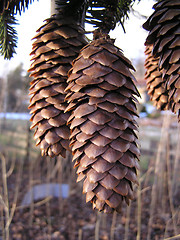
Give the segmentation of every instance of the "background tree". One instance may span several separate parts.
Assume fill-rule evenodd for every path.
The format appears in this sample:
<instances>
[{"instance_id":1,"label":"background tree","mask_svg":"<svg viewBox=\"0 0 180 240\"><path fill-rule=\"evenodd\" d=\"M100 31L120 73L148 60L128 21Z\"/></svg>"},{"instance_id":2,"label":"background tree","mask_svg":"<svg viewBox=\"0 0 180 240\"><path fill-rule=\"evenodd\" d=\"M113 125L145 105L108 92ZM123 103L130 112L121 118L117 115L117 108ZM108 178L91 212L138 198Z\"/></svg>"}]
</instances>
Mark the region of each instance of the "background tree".
<instances>
[{"instance_id":1,"label":"background tree","mask_svg":"<svg viewBox=\"0 0 180 240\"><path fill-rule=\"evenodd\" d=\"M22 112L27 111L28 102L29 98L28 97L28 93L27 82L29 82L29 78L27 73L25 72L23 68L23 64L21 64L18 66L7 75L7 111L10 112Z\"/></svg>"}]
</instances>

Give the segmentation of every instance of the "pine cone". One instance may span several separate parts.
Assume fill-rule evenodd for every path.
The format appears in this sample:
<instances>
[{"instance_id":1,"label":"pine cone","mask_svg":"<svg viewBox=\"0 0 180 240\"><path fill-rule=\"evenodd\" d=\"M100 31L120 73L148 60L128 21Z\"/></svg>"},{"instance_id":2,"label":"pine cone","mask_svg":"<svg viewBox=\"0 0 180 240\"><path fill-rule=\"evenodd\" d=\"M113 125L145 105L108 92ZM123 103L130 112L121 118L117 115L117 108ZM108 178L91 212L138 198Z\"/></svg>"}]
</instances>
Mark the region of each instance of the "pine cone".
<instances>
[{"instance_id":1,"label":"pine cone","mask_svg":"<svg viewBox=\"0 0 180 240\"><path fill-rule=\"evenodd\" d=\"M77 160L73 166L78 167L77 171L78 177L77 182L85 178L83 185L83 193L86 193L86 202L92 201L93 208L106 212L120 211L123 199L129 204L129 199L133 199L133 188L132 183L137 183L136 170L138 163L139 150L137 146L137 137L134 130L137 130L137 124L134 117L137 116L136 106L135 102L137 101L134 95L140 95L133 82L134 78L129 69L133 69L130 61L126 59L120 50L114 46L113 41L106 36L93 41L82 49L79 56L74 62L68 80L69 86L65 89L69 92L66 97L69 104L66 111L71 111L71 115L68 121L70 125L71 133L70 137L73 155L73 160Z\"/></svg>"},{"instance_id":2,"label":"pine cone","mask_svg":"<svg viewBox=\"0 0 180 240\"><path fill-rule=\"evenodd\" d=\"M154 102L154 104L157 108L158 109L163 110L167 110L168 108L168 92L165 87L165 83L162 78L162 74L159 70L159 65L158 67L159 59L160 58L154 58L152 55L152 45L148 45L150 46L146 46L145 55L147 56L145 62L146 73L145 74L145 79L147 79L147 84L148 94L150 95L150 99Z\"/></svg>"},{"instance_id":3,"label":"pine cone","mask_svg":"<svg viewBox=\"0 0 180 240\"><path fill-rule=\"evenodd\" d=\"M30 92L32 96L30 100L30 107L32 116L31 118L32 124L31 128L37 127L34 136L36 140L36 145L40 145L42 155L48 155L51 157L61 154L65 158L66 150L69 150L69 137L70 133L69 129L66 125L67 120L70 116L69 113L64 113L67 103L64 102L65 94L64 90L67 86L67 74L72 65L72 61L77 57L81 48L87 43L83 35L85 33L80 26L78 26L74 20L70 18L64 18L54 16L46 20L46 22L42 27L37 30L37 34L34 38L33 49L31 53L33 62L29 71L33 71L30 76L34 78L31 83Z\"/></svg>"},{"instance_id":4,"label":"pine cone","mask_svg":"<svg viewBox=\"0 0 180 240\"><path fill-rule=\"evenodd\" d=\"M170 106L171 110L176 113L177 111L179 116L180 121L180 80L179 76L180 70L180 62L179 58L180 52L180 37L179 33L180 17L180 0L162 0L153 6L155 10L154 12L145 23L143 27L150 32L149 33L145 43L147 45L153 45L152 53L154 57L159 57L159 68L162 72L162 76L163 80L166 84L166 88L168 91L169 99L168 99Z\"/></svg>"}]
</instances>

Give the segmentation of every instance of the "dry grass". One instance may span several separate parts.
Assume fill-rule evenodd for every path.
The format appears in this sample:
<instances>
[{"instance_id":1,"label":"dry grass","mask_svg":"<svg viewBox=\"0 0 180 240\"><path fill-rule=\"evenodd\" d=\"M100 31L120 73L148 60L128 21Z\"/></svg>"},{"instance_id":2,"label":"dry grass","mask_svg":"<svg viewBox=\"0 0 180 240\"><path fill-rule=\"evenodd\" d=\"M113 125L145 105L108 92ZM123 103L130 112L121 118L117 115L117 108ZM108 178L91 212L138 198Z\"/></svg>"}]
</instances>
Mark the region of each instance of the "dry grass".
<instances>
[{"instance_id":1,"label":"dry grass","mask_svg":"<svg viewBox=\"0 0 180 240\"><path fill-rule=\"evenodd\" d=\"M81 193L82 186L75 183L76 176L72 167L70 155L64 161L60 157L52 159L40 157L39 150L35 150L32 136L27 129L27 123L16 122L13 126L9 123L7 123L8 130L4 128L1 134L0 141L1 156L0 159L1 170L0 181L0 237L4 240L27 240L31 239L36 240L45 239L96 240L143 240L180 239L180 211L179 207L180 181L180 150L178 146L180 146L179 130L173 118L169 115L165 115L163 121L159 120L146 122L140 120L140 143L142 143L141 170L138 176L139 178L140 186L135 190L137 194L136 200L131 203L128 207L124 205L121 214L106 215L102 213L98 213L92 210L90 204L85 204L85 200ZM55 199L50 196L37 202L32 202L30 206L22 207L21 202L25 193L30 188L36 184L54 182L70 184L70 197L65 200L61 198Z\"/></svg>"}]
</instances>

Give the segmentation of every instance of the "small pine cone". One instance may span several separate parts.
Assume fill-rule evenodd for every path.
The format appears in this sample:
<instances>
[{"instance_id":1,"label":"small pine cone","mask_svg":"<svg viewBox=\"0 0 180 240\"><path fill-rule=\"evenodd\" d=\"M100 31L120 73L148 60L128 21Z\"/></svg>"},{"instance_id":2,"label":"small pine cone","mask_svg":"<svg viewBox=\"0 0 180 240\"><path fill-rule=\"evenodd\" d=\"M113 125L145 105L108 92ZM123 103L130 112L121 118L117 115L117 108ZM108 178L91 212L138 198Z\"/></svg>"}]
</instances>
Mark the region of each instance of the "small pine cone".
<instances>
[{"instance_id":1,"label":"small pine cone","mask_svg":"<svg viewBox=\"0 0 180 240\"><path fill-rule=\"evenodd\" d=\"M155 4L154 7L155 11L148 19L143 26L149 33L145 43L147 45L153 45L152 55L155 57L159 57L159 68L162 73L162 77L169 95L169 106L174 113L178 112L179 118L180 121L180 79L179 75L180 71L180 58L179 60L180 52L180 37L179 33L180 19L180 0L162 0Z\"/></svg>"},{"instance_id":2,"label":"small pine cone","mask_svg":"<svg viewBox=\"0 0 180 240\"><path fill-rule=\"evenodd\" d=\"M83 35L84 33L81 27L72 19L53 16L45 21L47 22L42 27L37 30L37 34L34 38L33 49L31 53L33 62L29 70L33 78L30 89L31 98L29 107L32 115L31 120L33 123L31 128L37 127L34 136L36 140L36 145L40 145L42 155L48 155L52 157L57 155L66 156L66 150L70 150L69 145L69 138L70 132L69 128L66 124L70 114L63 112L68 104L64 102L65 94L64 90L67 86L67 74L72 65L72 61L77 57L81 48L87 43Z\"/></svg>"},{"instance_id":3,"label":"small pine cone","mask_svg":"<svg viewBox=\"0 0 180 240\"><path fill-rule=\"evenodd\" d=\"M165 83L162 78L162 74L159 69L158 62L159 64L159 58L154 58L152 55L152 45L148 45L147 47L146 45L145 55L147 56L145 62L146 73L145 74L145 78L147 81L147 87L148 93L150 96L150 98L153 102L157 109L163 110L167 110L168 108L168 92L165 87Z\"/></svg>"},{"instance_id":4,"label":"small pine cone","mask_svg":"<svg viewBox=\"0 0 180 240\"><path fill-rule=\"evenodd\" d=\"M137 99L133 95L140 95L133 82L134 78L129 69L133 69L131 63L114 44L113 40L107 36L93 41L82 49L79 56L74 62L68 80L69 86L65 89L69 92L66 97L69 104L66 111L71 111L71 115L68 121L70 125L71 133L70 137L73 155L73 160L76 161L74 166L79 168L77 170L78 177L77 182L85 178L83 185L83 193L86 193L86 202L92 201L93 207L100 211L111 212L115 210L119 212L121 208L123 199L128 203L130 199L133 199L133 188L132 183L138 183L136 174L136 170L139 166L138 159L140 153L137 144L137 137L134 130L137 130L137 124L134 118L137 116L136 103Z\"/></svg>"}]
</instances>

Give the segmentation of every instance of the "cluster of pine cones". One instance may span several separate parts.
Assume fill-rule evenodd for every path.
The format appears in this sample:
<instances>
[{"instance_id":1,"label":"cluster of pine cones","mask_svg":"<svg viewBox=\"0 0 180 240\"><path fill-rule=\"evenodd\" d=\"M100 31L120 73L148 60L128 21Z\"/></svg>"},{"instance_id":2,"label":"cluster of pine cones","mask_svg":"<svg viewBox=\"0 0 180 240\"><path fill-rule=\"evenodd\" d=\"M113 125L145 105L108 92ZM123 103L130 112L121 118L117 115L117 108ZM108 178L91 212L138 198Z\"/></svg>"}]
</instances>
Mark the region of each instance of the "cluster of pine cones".
<instances>
[{"instance_id":1,"label":"cluster of pine cones","mask_svg":"<svg viewBox=\"0 0 180 240\"><path fill-rule=\"evenodd\" d=\"M94 33L94 40L89 43L81 26L72 18L54 14L42 27L38 29L35 37L31 54L33 61L29 70L33 78L30 89L30 104L32 128L36 127L34 137L41 150L42 155L53 157L59 155L65 158L67 150L72 152L74 164L77 169L78 176L77 181L84 179L83 188L87 202L91 201L94 208L108 213L114 211L120 212L123 200L128 204L133 197L133 183L138 184L137 173L140 152L138 147L136 131L139 129L136 120L138 116L136 105L139 93L135 85L135 79L131 72L134 68L131 63L123 54L121 50L114 45L114 41L108 35L97 29ZM179 35L180 5L179 0L160 0L154 7L155 11L146 22L143 27L150 32L146 40L146 52L147 58L145 63L148 91L156 106L163 110L170 109L178 115L180 121L180 87L179 70L180 39Z\"/></svg>"},{"instance_id":2,"label":"cluster of pine cones","mask_svg":"<svg viewBox=\"0 0 180 240\"><path fill-rule=\"evenodd\" d=\"M180 57L180 0L161 0L153 6L154 10L153 14L150 16L143 26L149 33L145 43L146 47L145 53L147 56L145 64L146 69L146 75L148 92L152 100L157 108L164 110L171 109L173 113L178 113L178 120L180 121Z\"/></svg>"},{"instance_id":3,"label":"cluster of pine cones","mask_svg":"<svg viewBox=\"0 0 180 240\"><path fill-rule=\"evenodd\" d=\"M90 44L86 39L84 30L73 19L54 15L38 30L34 40L32 52L32 63L29 70L33 79L31 82L30 93L31 97L29 107L31 111L32 128L36 127L34 137L41 150L42 154L52 157L59 155L66 157L66 150L71 151L75 162L74 166L77 167L78 181L84 178L83 191L86 195L86 202L91 201L94 208L108 213L117 210L119 213L124 199L129 204L129 200L133 198L133 183L138 183L136 170L139 168L138 160L140 153L137 144L137 140L136 131L138 127L136 120L138 116L136 106L138 91L135 85L135 79L129 69L134 69L130 61L125 57L120 49L114 46L114 40L110 39L108 35L95 30L94 39Z\"/></svg>"}]
</instances>

